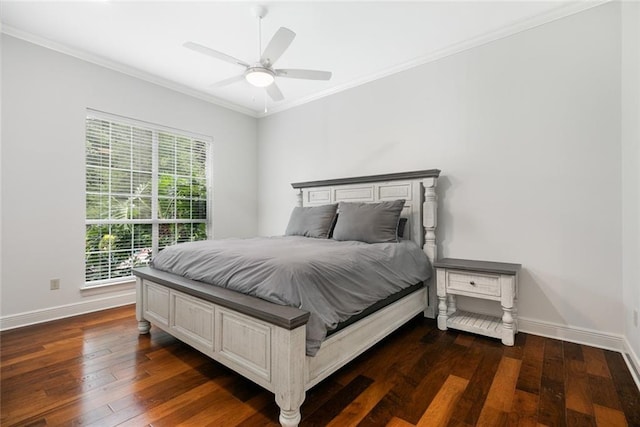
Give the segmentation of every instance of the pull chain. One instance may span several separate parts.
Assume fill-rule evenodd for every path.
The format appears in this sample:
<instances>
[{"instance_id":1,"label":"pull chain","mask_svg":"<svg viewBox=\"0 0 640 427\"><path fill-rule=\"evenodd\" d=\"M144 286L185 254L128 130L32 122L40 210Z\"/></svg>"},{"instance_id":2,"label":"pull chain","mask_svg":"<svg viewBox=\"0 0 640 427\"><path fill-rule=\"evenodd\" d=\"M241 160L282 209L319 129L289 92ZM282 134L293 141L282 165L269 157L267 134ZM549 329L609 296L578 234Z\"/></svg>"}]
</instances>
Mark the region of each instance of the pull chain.
<instances>
[{"instance_id":1,"label":"pull chain","mask_svg":"<svg viewBox=\"0 0 640 427\"><path fill-rule=\"evenodd\" d=\"M265 89L264 91L264 112L266 115L267 111L267 93Z\"/></svg>"}]
</instances>

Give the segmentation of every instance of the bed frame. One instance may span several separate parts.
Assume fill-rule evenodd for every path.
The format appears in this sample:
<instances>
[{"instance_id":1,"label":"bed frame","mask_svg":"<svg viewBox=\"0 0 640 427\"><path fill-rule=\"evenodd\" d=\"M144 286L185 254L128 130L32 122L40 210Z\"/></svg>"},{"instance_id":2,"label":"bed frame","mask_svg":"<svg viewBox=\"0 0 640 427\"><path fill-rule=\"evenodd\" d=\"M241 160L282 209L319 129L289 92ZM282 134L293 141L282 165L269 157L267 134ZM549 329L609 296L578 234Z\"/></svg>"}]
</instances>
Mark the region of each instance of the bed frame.
<instances>
[{"instance_id":1,"label":"bed frame","mask_svg":"<svg viewBox=\"0 0 640 427\"><path fill-rule=\"evenodd\" d=\"M279 420L282 426L297 426L301 419L300 408L305 398L306 391L330 375L421 312L427 317L435 318L437 306L436 290L432 280L424 287L328 337L314 358L305 355L305 326L310 313L299 309L275 304L226 289L208 285L148 267L133 270L137 280L137 297L136 312L140 334L148 334L151 323L275 394L275 400L280 409ZM432 263L436 260L437 197L435 192L439 169L311 182L293 183L292 187L298 190L298 206L313 206L342 201L361 202L374 202L401 198L407 200L401 216L408 218L404 236L420 245Z\"/></svg>"}]
</instances>

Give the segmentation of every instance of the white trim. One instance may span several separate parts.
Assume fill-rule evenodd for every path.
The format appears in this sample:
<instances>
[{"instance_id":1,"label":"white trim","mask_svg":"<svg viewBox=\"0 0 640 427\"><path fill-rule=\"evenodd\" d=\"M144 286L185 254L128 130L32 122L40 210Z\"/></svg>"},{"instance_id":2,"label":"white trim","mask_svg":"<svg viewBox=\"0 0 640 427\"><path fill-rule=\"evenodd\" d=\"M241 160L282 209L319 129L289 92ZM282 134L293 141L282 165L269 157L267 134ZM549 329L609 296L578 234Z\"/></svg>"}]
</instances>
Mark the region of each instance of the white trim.
<instances>
[{"instance_id":1,"label":"white trim","mask_svg":"<svg viewBox=\"0 0 640 427\"><path fill-rule=\"evenodd\" d=\"M624 351L624 337L620 335L602 332L600 331L559 324L543 321L519 317L518 322L518 327L519 331L541 336L575 343L588 345L594 347L620 352Z\"/></svg>"},{"instance_id":2,"label":"white trim","mask_svg":"<svg viewBox=\"0 0 640 427\"><path fill-rule=\"evenodd\" d=\"M121 277L113 279L109 279L102 281L95 281L96 284L88 285L85 283L80 289L84 297L85 296L89 296L124 290L135 290L135 278L133 275L129 277Z\"/></svg>"},{"instance_id":3,"label":"white trim","mask_svg":"<svg viewBox=\"0 0 640 427\"><path fill-rule=\"evenodd\" d=\"M0 331L3 331L50 321L79 315L103 310L136 303L135 302L135 289L119 295L110 296L54 307L0 317Z\"/></svg>"},{"instance_id":4,"label":"white trim","mask_svg":"<svg viewBox=\"0 0 640 427\"><path fill-rule=\"evenodd\" d=\"M520 318L518 320L519 331L532 334L590 346L618 352L621 353L637 387L640 389L640 359L633 349L625 336L613 334L582 328L574 327L530 319Z\"/></svg>"},{"instance_id":5,"label":"white trim","mask_svg":"<svg viewBox=\"0 0 640 427\"><path fill-rule=\"evenodd\" d=\"M95 64L169 89L190 96L194 97L219 106L234 111L253 117L257 117L256 112L252 110L208 94L168 80L155 75L118 62L107 59L78 49L72 48L50 40L30 33L5 24L1 28L2 33L34 44Z\"/></svg>"},{"instance_id":6,"label":"white trim","mask_svg":"<svg viewBox=\"0 0 640 427\"><path fill-rule=\"evenodd\" d=\"M625 349L622 353L637 387L640 389L640 359L631 346L629 342L625 336L623 339Z\"/></svg>"},{"instance_id":7,"label":"white trim","mask_svg":"<svg viewBox=\"0 0 640 427\"><path fill-rule=\"evenodd\" d=\"M532 18L526 19L504 27L452 45L427 55L421 56L406 62L331 88L297 100L270 107L267 112L257 112L256 117L261 118L305 104L345 90L353 88L358 86L444 58L504 38L589 9L607 3L612 0L588 0L584 1L571 2L552 10Z\"/></svg>"},{"instance_id":8,"label":"white trim","mask_svg":"<svg viewBox=\"0 0 640 427\"><path fill-rule=\"evenodd\" d=\"M125 124L136 127L145 129L151 131L157 131L174 134L178 134L197 140L201 140L210 144L213 143L214 138L212 136L198 133L191 131L167 126L139 119L108 112L93 108L87 106L86 111L86 118L92 118Z\"/></svg>"},{"instance_id":9,"label":"white trim","mask_svg":"<svg viewBox=\"0 0 640 427\"><path fill-rule=\"evenodd\" d=\"M256 111L165 79L143 71L87 52L72 48L7 25L1 26L1 32L8 35L114 70L220 106L255 118L261 118L311 102L345 90L431 62L492 42L589 9L606 3L612 0L582 0L584 1L569 2L552 10L534 17L520 21L497 30L491 31L440 50L352 81L296 100L269 107L268 112Z\"/></svg>"}]
</instances>

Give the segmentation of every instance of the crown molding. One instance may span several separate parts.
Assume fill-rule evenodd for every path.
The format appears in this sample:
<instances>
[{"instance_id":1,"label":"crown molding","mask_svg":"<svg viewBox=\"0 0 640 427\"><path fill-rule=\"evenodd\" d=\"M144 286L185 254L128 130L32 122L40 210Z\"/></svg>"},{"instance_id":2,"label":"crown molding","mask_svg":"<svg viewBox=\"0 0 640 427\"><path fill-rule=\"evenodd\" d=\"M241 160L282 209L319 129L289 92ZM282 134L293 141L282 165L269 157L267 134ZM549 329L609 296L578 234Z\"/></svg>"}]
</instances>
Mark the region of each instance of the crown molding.
<instances>
[{"instance_id":1,"label":"crown molding","mask_svg":"<svg viewBox=\"0 0 640 427\"><path fill-rule=\"evenodd\" d=\"M270 107L267 112L256 111L185 86L159 77L150 73L83 51L66 46L7 25L1 25L0 32L98 65L205 101L255 118L262 118L300 106L343 91L432 62L545 24L607 3L613 0L580 0L566 3L548 12L515 23L464 41L434 52L346 83L313 94L302 98Z\"/></svg>"},{"instance_id":2,"label":"crown molding","mask_svg":"<svg viewBox=\"0 0 640 427\"><path fill-rule=\"evenodd\" d=\"M241 106L168 80L130 66L96 55L77 49L75 49L4 24L1 28L2 33L58 52L122 73L139 79L216 105L237 112L256 118L257 114L256 111Z\"/></svg>"},{"instance_id":3,"label":"crown molding","mask_svg":"<svg viewBox=\"0 0 640 427\"><path fill-rule=\"evenodd\" d=\"M334 94L404 71L477 47L551 22L598 6L607 3L613 0L582 0L564 4L557 8L547 12L481 35L450 46L432 53L383 70L358 79L294 101L284 103L270 108L266 113L258 112L257 117L261 118L281 112Z\"/></svg>"}]
</instances>

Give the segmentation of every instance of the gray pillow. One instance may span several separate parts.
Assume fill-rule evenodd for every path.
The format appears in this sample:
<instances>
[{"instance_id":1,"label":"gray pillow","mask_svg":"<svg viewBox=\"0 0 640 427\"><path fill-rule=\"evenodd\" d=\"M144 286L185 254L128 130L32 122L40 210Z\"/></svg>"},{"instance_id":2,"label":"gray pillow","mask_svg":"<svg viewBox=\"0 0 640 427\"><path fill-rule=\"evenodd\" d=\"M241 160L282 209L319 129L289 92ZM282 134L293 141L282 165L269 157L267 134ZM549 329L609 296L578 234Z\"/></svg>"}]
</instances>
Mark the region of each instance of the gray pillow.
<instances>
[{"instance_id":1,"label":"gray pillow","mask_svg":"<svg viewBox=\"0 0 640 427\"><path fill-rule=\"evenodd\" d=\"M398 236L397 231L401 212L404 206L405 200L400 200L375 203L360 203L340 202L338 207L339 213L333 234L334 240L353 240L371 243L398 242Z\"/></svg>"},{"instance_id":2,"label":"gray pillow","mask_svg":"<svg viewBox=\"0 0 640 427\"><path fill-rule=\"evenodd\" d=\"M285 234L289 236L295 235L318 238L328 238L330 232L336 215L337 204L330 204L314 207L295 207L292 212Z\"/></svg>"}]
</instances>

